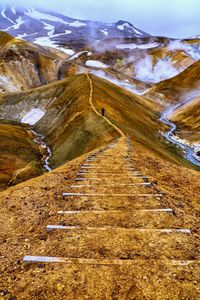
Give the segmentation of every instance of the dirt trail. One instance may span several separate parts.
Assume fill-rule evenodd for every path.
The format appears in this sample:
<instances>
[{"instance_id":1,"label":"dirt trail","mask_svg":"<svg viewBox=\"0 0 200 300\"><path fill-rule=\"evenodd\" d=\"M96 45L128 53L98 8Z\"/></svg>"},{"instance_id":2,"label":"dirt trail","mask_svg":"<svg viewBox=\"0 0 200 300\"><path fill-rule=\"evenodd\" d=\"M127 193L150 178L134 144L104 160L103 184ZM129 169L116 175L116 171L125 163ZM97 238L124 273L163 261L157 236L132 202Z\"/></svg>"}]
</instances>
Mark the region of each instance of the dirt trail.
<instances>
[{"instance_id":1,"label":"dirt trail","mask_svg":"<svg viewBox=\"0 0 200 300\"><path fill-rule=\"evenodd\" d=\"M189 228L182 228L172 209L161 204L162 194L153 189L146 178L136 170L130 156L131 150L128 139L121 138L103 149L87 157L79 169L77 177L69 188L63 191L63 207L58 211L53 223L47 225L46 230L49 237L46 243L37 248L36 252L31 251L24 258L24 262L28 263L30 269L45 263L49 277L45 276L47 286L52 285L55 277L59 277L61 282L57 287L60 291L61 299L142 299L145 295L145 299L179 299L179 284L183 286L182 281L177 280L177 273L184 278L184 285L187 293L194 299L198 293L196 285L199 273L198 269L199 265L197 259L196 246ZM176 290L172 292L166 288L166 282L176 284ZM152 288L161 285L162 294ZM184 272L193 277L192 281L187 278ZM136 280L140 285L140 289L134 287ZM54 269L49 269L52 265ZM166 297L162 295L166 292Z\"/></svg>"},{"instance_id":2,"label":"dirt trail","mask_svg":"<svg viewBox=\"0 0 200 300\"><path fill-rule=\"evenodd\" d=\"M96 114L105 119L108 124L115 128L115 129L119 134L120 135L122 136L120 137L125 137L125 136L124 132L113 123L107 118L106 117L101 115L96 109L93 103L93 92L94 94L93 84L91 79L89 75L90 74L86 74L88 80L90 85L90 92L89 101L92 109Z\"/></svg>"}]
</instances>

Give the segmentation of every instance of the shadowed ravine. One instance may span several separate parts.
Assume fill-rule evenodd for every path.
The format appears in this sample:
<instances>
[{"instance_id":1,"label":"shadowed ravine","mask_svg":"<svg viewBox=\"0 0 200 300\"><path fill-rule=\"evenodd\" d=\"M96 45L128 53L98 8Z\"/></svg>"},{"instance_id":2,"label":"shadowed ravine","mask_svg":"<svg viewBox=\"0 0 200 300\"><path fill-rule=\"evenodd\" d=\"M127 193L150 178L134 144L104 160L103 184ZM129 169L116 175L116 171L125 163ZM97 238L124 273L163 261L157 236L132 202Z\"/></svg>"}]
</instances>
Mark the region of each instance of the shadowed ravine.
<instances>
[{"instance_id":1,"label":"shadowed ravine","mask_svg":"<svg viewBox=\"0 0 200 300\"><path fill-rule=\"evenodd\" d=\"M45 149L46 154L42 162L42 165L45 170L49 172L53 170L52 169L49 165L49 161L52 155L52 151L51 150L48 146L44 141L45 140L45 136L41 134L36 133L34 130L31 130L31 131L34 135L35 136L34 141L38 146L44 149Z\"/></svg>"}]
</instances>

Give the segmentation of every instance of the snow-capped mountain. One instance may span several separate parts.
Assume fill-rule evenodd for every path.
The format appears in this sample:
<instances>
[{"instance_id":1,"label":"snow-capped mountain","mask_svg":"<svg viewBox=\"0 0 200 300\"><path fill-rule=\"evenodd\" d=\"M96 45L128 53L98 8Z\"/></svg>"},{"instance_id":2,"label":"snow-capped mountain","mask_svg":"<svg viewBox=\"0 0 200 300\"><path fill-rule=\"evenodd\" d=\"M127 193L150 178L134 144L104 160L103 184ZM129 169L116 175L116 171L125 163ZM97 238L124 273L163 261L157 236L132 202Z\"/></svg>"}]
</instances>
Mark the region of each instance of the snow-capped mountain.
<instances>
[{"instance_id":1,"label":"snow-capped mountain","mask_svg":"<svg viewBox=\"0 0 200 300\"><path fill-rule=\"evenodd\" d=\"M31 8L23 8L7 6L2 6L0 3L0 29L7 32L16 37L20 38L46 46L53 46L56 44L63 45L67 42L72 41L79 44L88 44L89 41L110 39L111 38L142 38L150 35L134 27L131 23L123 21L119 21L116 23L107 24L99 22L89 21L84 21L70 18L64 15L58 13Z\"/></svg>"},{"instance_id":2,"label":"snow-capped mountain","mask_svg":"<svg viewBox=\"0 0 200 300\"><path fill-rule=\"evenodd\" d=\"M195 35L191 37L188 38L190 39L200 39L200 33L199 35Z\"/></svg>"}]
</instances>

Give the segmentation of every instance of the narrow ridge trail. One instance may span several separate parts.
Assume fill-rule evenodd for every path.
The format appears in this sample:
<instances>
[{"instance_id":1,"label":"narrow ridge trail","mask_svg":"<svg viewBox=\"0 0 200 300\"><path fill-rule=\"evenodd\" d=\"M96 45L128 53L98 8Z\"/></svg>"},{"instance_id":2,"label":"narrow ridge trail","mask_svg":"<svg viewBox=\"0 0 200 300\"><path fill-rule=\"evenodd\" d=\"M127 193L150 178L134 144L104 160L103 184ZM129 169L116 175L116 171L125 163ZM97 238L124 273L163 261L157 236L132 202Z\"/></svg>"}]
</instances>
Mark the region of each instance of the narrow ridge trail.
<instances>
[{"instance_id":1,"label":"narrow ridge trail","mask_svg":"<svg viewBox=\"0 0 200 300\"><path fill-rule=\"evenodd\" d=\"M121 137L125 138L125 135L123 131L119 128L112 122L106 117L101 115L96 109L93 103L93 92L94 94L93 84L91 79L88 73L86 75L90 85L90 91L89 102L93 111L98 115L106 120L106 122L110 125L115 128L115 129L119 134L120 136L121 134Z\"/></svg>"},{"instance_id":2,"label":"narrow ridge trail","mask_svg":"<svg viewBox=\"0 0 200 300\"><path fill-rule=\"evenodd\" d=\"M104 119L118 131L120 137L109 144L89 154L80 167L73 183L63 188L62 201L59 203L54 222L46 226L46 232L48 237L33 254L30 249L22 261L32 269L45 266L44 275L41 279L44 283L45 288L50 291L56 286L56 292L52 292L50 299L180 299L180 291L184 287L191 300L198 294L196 283L199 279L199 256L192 233L186 224L184 228L180 226L180 222L175 213L170 207L164 205L164 195L153 187L146 175L137 170L131 157L134 150L130 138L125 136L123 132L104 116ZM94 112L100 116L93 103L93 85L88 73L87 75L90 85L90 103Z\"/></svg>"}]
</instances>

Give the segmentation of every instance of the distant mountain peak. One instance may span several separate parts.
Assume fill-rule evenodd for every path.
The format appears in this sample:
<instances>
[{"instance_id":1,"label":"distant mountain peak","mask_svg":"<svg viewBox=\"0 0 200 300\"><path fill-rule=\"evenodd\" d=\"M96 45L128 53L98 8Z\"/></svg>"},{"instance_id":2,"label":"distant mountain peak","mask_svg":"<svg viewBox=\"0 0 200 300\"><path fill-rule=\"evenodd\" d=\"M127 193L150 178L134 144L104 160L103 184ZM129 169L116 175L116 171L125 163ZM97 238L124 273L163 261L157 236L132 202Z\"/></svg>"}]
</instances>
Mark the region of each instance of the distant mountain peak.
<instances>
[{"instance_id":1,"label":"distant mountain peak","mask_svg":"<svg viewBox=\"0 0 200 300\"><path fill-rule=\"evenodd\" d=\"M120 20L115 23L118 25L122 25L126 23L127 24L133 27L133 24L125 20Z\"/></svg>"},{"instance_id":2,"label":"distant mountain peak","mask_svg":"<svg viewBox=\"0 0 200 300\"><path fill-rule=\"evenodd\" d=\"M56 43L64 45L67 42L72 41L78 43L81 41L92 41L92 42L115 38L142 38L150 35L133 26L130 22L120 20L116 23L107 24L107 23L86 20L74 19L60 13L54 12L48 10L36 8L14 6L9 4L4 6L1 3L0 8L0 28L5 31L16 37L40 44L44 46L49 46L53 47Z\"/></svg>"}]
</instances>

